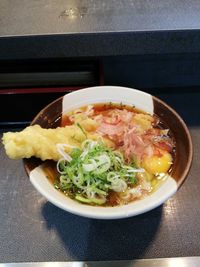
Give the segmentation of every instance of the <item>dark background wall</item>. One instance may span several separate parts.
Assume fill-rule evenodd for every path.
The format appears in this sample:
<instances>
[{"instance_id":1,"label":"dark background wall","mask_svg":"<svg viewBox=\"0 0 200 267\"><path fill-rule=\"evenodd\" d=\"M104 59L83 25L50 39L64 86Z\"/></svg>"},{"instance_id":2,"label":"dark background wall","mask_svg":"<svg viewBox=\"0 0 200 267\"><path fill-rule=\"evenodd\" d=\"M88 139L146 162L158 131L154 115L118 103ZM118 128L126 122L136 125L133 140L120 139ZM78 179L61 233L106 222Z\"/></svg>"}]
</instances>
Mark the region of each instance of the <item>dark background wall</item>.
<instances>
[{"instance_id":1,"label":"dark background wall","mask_svg":"<svg viewBox=\"0 0 200 267\"><path fill-rule=\"evenodd\" d=\"M36 60L35 59L2 61L0 63L0 125L4 126L15 125L28 124L39 111L47 104L66 93L80 88L105 84L106 85L116 85L137 88L161 97L165 94L172 95L178 93L198 91L200 84L200 55L196 53L188 54L139 55L131 56L117 56L75 59L63 59L65 58Z\"/></svg>"}]
</instances>

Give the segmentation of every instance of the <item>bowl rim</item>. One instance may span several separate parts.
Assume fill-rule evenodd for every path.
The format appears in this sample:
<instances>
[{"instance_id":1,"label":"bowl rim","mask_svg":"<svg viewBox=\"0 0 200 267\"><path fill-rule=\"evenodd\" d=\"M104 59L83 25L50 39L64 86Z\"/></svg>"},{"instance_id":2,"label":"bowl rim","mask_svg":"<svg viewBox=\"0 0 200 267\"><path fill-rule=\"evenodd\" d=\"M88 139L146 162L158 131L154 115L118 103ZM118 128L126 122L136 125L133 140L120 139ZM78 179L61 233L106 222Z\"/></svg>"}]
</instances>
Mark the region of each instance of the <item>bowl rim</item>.
<instances>
[{"instance_id":1,"label":"bowl rim","mask_svg":"<svg viewBox=\"0 0 200 267\"><path fill-rule=\"evenodd\" d=\"M182 125L187 137L188 141L189 149L189 153L187 159L187 164L182 175L181 176L180 181L176 181L177 185L177 189L181 186L186 179L192 164L193 154L193 147L192 140L189 129L188 128L186 124L180 115L169 105L164 101L157 97L153 95L138 89L119 86L95 86L93 87L88 87L75 91L68 93L67 93L51 102L42 109L36 115L33 119L30 125L34 125L37 120L43 112L52 105L53 105L58 101L63 101L64 97L65 97L70 94L78 94L80 90L81 91L86 90L91 90L95 88L110 87L110 88L117 87L124 90L125 89L134 90L135 92L139 92L140 94L144 94L149 96L153 98L151 99L156 101L172 112L174 116L176 116L178 120ZM30 170L24 160L24 166L27 173L30 178ZM108 219L107 218L99 216L101 217L95 216L96 217L89 216L85 217ZM84 214L80 214L79 212L75 212L69 211L71 212L78 215L84 216ZM116 218L125 218L118 216L112 217L110 218L108 215L109 219ZM158 206L162 204L163 202L158 204ZM140 212L136 214L133 216L140 214ZM59 208L64 208L57 205L55 205L61 207ZM149 210L144 211L145 212Z\"/></svg>"}]
</instances>

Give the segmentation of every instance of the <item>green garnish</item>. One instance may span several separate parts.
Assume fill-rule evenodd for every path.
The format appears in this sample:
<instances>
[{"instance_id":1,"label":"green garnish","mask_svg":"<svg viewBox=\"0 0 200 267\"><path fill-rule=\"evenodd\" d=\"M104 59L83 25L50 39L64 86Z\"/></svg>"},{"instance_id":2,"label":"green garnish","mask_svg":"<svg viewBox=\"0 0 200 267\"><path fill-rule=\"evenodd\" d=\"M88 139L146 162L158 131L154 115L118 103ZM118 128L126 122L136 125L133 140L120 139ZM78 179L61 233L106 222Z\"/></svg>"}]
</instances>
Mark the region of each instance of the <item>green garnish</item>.
<instances>
[{"instance_id":1,"label":"green garnish","mask_svg":"<svg viewBox=\"0 0 200 267\"><path fill-rule=\"evenodd\" d=\"M131 186L137 184L136 172L144 171L133 166L126 165L123 155L119 151L115 151L106 147L103 143L86 139L82 144L82 149L74 148L69 156L73 159L68 162L64 158L59 160L57 167L61 175L59 180L59 184L56 184L56 188L66 192L68 190L73 197L80 202L98 205L106 203L108 194L110 190L117 192L124 192Z\"/></svg>"},{"instance_id":2,"label":"green garnish","mask_svg":"<svg viewBox=\"0 0 200 267\"><path fill-rule=\"evenodd\" d=\"M85 136L87 139L87 133L86 132L80 124L81 123L77 123L77 125Z\"/></svg>"}]
</instances>

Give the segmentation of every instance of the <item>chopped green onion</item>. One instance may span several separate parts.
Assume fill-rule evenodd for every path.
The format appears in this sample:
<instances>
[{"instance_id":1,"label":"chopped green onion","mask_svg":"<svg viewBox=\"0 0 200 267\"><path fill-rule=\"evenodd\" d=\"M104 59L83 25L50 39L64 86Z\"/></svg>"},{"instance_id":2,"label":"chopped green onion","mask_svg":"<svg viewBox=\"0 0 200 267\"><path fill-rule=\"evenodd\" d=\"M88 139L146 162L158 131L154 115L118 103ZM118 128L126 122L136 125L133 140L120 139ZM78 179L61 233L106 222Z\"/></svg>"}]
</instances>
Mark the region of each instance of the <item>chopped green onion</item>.
<instances>
[{"instance_id":1,"label":"chopped green onion","mask_svg":"<svg viewBox=\"0 0 200 267\"><path fill-rule=\"evenodd\" d=\"M134 165L134 167L126 165L122 153L108 148L100 141L95 141L87 139L82 143L82 149L74 148L69 156L73 159L68 161L63 158L59 159L57 168L59 173L61 174L59 184L56 185L57 188L63 191L69 190L70 195L74 195L74 198L80 202L98 205L103 205L105 202L110 190L117 192L124 192L127 190L128 186L137 184L136 172L143 172L143 169L137 169Z\"/></svg>"},{"instance_id":2,"label":"chopped green onion","mask_svg":"<svg viewBox=\"0 0 200 267\"><path fill-rule=\"evenodd\" d=\"M77 125L85 136L87 139L87 133L86 132L80 124L81 123L77 123Z\"/></svg>"},{"instance_id":3,"label":"chopped green onion","mask_svg":"<svg viewBox=\"0 0 200 267\"><path fill-rule=\"evenodd\" d=\"M75 197L76 201L77 200L84 203L91 203L91 204L93 203L99 205L101 205L105 203L107 201L104 199L90 198L90 199L82 197L83 196L77 195Z\"/></svg>"}]
</instances>

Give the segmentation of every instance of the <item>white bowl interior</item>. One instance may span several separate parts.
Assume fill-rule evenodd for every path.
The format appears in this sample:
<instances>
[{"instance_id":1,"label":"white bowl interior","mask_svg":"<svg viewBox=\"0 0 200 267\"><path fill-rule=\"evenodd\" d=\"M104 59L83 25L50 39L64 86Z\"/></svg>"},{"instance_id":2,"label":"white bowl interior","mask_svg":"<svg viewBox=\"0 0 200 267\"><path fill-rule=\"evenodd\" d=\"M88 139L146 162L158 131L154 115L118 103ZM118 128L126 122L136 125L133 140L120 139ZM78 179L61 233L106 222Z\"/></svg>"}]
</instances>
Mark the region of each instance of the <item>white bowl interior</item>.
<instances>
[{"instance_id":1,"label":"white bowl interior","mask_svg":"<svg viewBox=\"0 0 200 267\"><path fill-rule=\"evenodd\" d=\"M63 112L71 110L88 104L101 103L106 103L113 102L125 104L129 105L133 105L137 108L142 110L150 114L153 114L153 101L151 95L141 91L134 89L127 88L123 87L111 86L98 86L84 89L70 93L65 95L63 99Z\"/></svg>"}]
</instances>

